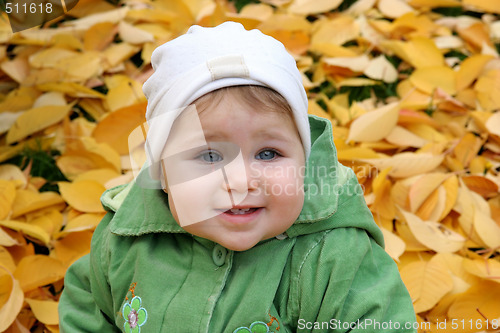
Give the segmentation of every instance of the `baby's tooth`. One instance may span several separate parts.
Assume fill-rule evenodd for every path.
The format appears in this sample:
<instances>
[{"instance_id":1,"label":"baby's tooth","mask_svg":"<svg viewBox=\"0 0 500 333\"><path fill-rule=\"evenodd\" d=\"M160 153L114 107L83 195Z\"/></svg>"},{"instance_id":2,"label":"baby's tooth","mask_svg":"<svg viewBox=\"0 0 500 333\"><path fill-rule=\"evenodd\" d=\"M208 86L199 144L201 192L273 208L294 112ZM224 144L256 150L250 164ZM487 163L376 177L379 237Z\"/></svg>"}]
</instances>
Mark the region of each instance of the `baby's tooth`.
<instances>
[{"instance_id":1,"label":"baby's tooth","mask_svg":"<svg viewBox=\"0 0 500 333\"><path fill-rule=\"evenodd\" d=\"M234 214L243 214L249 211L250 209L251 208L247 208L243 209L231 209L230 211Z\"/></svg>"}]
</instances>

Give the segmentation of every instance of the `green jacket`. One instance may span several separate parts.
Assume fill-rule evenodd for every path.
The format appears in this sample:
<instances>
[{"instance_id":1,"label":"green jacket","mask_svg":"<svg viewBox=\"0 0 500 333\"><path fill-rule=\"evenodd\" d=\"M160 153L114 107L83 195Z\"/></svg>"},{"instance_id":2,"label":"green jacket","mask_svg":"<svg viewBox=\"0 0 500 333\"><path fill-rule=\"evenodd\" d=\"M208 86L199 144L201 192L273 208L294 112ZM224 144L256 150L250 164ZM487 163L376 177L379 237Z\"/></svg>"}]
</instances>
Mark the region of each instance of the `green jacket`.
<instances>
[{"instance_id":1,"label":"green jacket","mask_svg":"<svg viewBox=\"0 0 500 333\"><path fill-rule=\"evenodd\" d=\"M365 203L360 186L352 170L338 163L329 121L311 115L312 152L307 164L317 170L328 170L328 174L319 172L305 176L306 200L299 218L287 231L287 236L262 241L251 249L241 252L228 250L213 242L187 233L177 225L168 208L167 197L161 190L145 189L133 183L108 190L102 197L102 203L108 213L96 229L92 242L91 253L74 263L67 272L59 307L61 330L66 333L81 332L236 332L414 332L415 315L409 295L400 278L396 265L383 249L383 237Z\"/></svg>"}]
</instances>

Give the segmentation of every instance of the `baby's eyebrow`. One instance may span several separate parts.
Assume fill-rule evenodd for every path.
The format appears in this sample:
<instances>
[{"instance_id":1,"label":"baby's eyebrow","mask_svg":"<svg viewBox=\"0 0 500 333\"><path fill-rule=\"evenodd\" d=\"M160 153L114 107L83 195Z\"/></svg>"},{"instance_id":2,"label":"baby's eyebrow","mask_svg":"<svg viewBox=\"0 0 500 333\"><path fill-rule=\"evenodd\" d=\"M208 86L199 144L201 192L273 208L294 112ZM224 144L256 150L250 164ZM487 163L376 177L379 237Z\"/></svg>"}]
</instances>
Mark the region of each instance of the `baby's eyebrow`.
<instances>
[{"instance_id":1,"label":"baby's eyebrow","mask_svg":"<svg viewBox=\"0 0 500 333\"><path fill-rule=\"evenodd\" d=\"M289 142L292 138L288 135L282 132L283 131L278 131L266 129L258 130L255 134L256 136L261 138L268 139L283 141Z\"/></svg>"},{"instance_id":2,"label":"baby's eyebrow","mask_svg":"<svg viewBox=\"0 0 500 333\"><path fill-rule=\"evenodd\" d=\"M222 133L214 132L216 133L212 133L208 132L210 133L204 133L206 142L211 141L227 141L227 136Z\"/></svg>"},{"instance_id":3,"label":"baby's eyebrow","mask_svg":"<svg viewBox=\"0 0 500 333\"><path fill-rule=\"evenodd\" d=\"M262 129L253 133L255 137L260 138L271 140L276 140L288 142L293 138L285 134L280 131L271 130L267 129ZM205 132L205 141L227 141L229 137L225 134L220 132Z\"/></svg>"}]
</instances>

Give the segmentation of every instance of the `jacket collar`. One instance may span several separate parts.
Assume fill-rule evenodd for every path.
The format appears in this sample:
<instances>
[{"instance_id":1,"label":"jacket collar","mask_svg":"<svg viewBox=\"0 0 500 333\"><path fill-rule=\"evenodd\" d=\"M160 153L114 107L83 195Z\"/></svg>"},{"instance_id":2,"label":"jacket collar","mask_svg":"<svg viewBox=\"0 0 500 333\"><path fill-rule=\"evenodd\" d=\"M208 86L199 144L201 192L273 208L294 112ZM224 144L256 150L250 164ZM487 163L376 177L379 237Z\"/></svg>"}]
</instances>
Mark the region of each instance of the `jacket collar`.
<instances>
[{"instance_id":1,"label":"jacket collar","mask_svg":"<svg viewBox=\"0 0 500 333\"><path fill-rule=\"evenodd\" d=\"M338 195L336 190L339 178L344 176L340 171L337 159L336 150L333 142L332 129L330 121L322 118L310 115L309 119L311 131L311 153L306 165L306 176L304 182L306 193L304 206L296 222L286 231L290 235L300 234L306 224L314 223L328 218L336 212L338 204ZM129 236L160 232L175 233L186 233L177 223L169 211L167 196L162 190L142 187L134 182L107 190L102 196L101 201L106 210L116 212L110 223L110 231L119 235ZM322 227L318 225L319 229L333 227L325 225Z\"/></svg>"}]
</instances>

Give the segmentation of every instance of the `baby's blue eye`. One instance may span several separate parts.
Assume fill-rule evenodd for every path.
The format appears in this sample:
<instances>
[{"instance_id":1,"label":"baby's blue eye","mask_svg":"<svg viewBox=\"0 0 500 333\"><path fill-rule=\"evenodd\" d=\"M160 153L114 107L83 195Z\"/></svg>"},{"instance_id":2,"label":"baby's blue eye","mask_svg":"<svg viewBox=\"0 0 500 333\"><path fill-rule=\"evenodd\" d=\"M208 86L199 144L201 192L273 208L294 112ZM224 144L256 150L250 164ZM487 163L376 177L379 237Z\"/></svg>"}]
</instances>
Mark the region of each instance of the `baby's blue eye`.
<instances>
[{"instance_id":1,"label":"baby's blue eye","mask_svg":"<svg viewBox=\"0 0 500 333\"><path fill-rule=\"evenodd\" d=\"M262 160L272 160L276 158L279 154L275 151L273 150L267 149L260 152L256 155L256 158Z\"/></svg>"},{"instance_id":2,"label":"baby's blue eye","mask_svg":"<svg viewBox=\"0 0 500 333\"><path fill-rule=\"evenodd\" d=\"M204 162L211 163L215 163L219 162L223 160L222 156L217 153L218 152L212 151L206 151L198 156L198 158L202 160Z\"/></svg>"}]
</instances>

